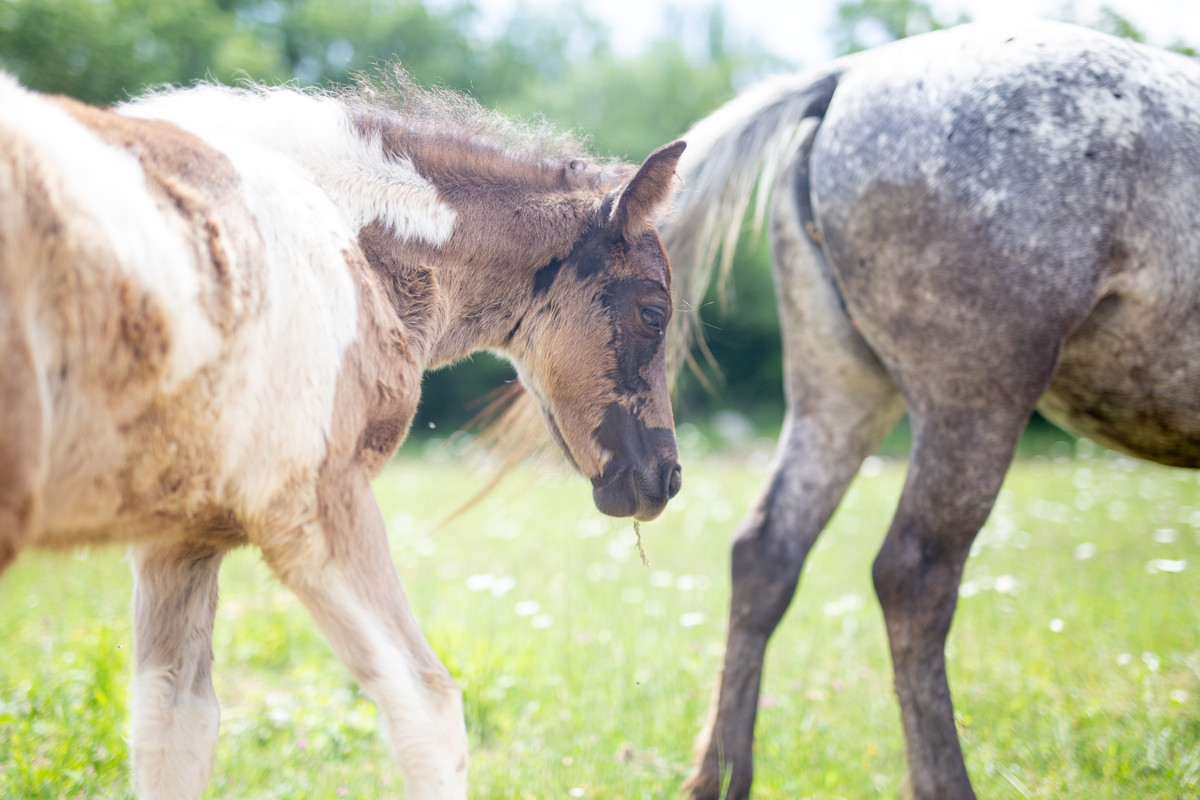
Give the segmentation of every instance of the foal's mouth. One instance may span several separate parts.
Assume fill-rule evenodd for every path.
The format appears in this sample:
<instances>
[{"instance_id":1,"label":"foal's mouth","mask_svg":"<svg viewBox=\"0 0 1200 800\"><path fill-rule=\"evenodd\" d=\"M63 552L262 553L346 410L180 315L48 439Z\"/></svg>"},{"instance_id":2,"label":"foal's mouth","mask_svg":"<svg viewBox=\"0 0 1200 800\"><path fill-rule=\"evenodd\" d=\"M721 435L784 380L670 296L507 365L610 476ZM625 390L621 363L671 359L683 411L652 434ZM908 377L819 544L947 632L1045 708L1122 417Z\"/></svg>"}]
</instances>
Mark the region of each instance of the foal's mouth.
<instances>
[{"instance_id":1,"label":"foal's mouth","mask_svg":"<svg viewBox=\"0 0 1200 800\"><path fill-rule=\"evenodd\" d=\"M678 462L670 460L657 465L653 473L637 469L628 463L617 466L611 460L601 474L590 479L593 487L593 501L598 510L607 515L620 518L633 517L639 521L651 521L660 515L670 499L679 492L681 484L681 471ZM578 472L586 476L573 454L553 413L545 408L544 417L548 430L569 463Z\"/></svg>"},{"instance_id":2,"label":"foal's mouth","mask_svg":"<svg viewBox=\"0 0 1200 800\"><path fill-rule=\"evenodd\" d=\"M593 500L597 508L606 515L621 518L634 517L640 521L647 521L657 516L659 512L648 514L643 510L643 504L637 488L637 483L628 469L623 469L613 474L603 476L593 480Z\"/></svg>"},{"instance_id":3,"label":"foal's mouth","mask_svg":"<svg viewBox=\"0 0 1200 800\"><path fill-rule=\"evenodd\" d=\"M639 521L651 521L660 515L670 500L679 492L681 485L681 469L678 463L670 461L660 464L653 472L641 471L629 466L623 466L613 471L606 470L605 474L593 480L593 500L599 510L608 515L616 517L633 517Z\"/></svg>"}]
</instances>

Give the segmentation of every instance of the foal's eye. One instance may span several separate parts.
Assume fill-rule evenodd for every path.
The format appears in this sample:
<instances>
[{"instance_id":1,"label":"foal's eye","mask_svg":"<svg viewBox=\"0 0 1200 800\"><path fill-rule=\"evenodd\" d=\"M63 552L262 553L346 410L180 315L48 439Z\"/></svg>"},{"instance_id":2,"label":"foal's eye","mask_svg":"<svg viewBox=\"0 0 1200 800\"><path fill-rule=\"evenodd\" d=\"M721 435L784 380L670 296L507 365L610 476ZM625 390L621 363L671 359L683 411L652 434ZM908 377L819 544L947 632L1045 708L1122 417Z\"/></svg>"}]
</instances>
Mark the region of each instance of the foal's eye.
<instances>
[{"instance_id":1,"label":"foal's eye","mask_svg":"<svg viewBox=\"0 0 1200 800\"><path fill-rule=\"evenodd\" d=\"M640 312L641 319L646 326L660 335L663 333L663 327L665 320L665 311L660 308L651 306L642 308Z\"/></svg>"}]
</instances>

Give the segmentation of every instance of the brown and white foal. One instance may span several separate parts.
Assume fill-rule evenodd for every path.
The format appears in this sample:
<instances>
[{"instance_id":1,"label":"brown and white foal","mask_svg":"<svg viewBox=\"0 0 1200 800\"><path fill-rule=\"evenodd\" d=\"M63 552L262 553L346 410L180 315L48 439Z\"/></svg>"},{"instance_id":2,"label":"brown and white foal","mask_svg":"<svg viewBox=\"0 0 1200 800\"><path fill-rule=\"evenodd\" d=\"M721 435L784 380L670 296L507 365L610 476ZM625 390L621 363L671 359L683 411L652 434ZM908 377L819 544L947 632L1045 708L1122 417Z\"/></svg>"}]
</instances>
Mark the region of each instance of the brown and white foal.
<instances>
[{"instance_id":1,"label":"brown and white foal","mask_svg":"<svg viewBox=\"0 0 1200 800\"><path fill-rule=\"evenodd\" d=\"M466 101L407 90L407 106L372 105L371 94L337 97L282 90L203 87L154 95L111 112L33 93L0 74L0 495L0 573L23 548L130 542L135 576L136 662L132 748L137 791L142 798L199 798L211 772L219 714L210 674L219 564L229 549L251 543L309 610L334 649L376 702L411 798L464 797L468 757L460 690L424 640L404 598L370 482L404 438L418 400L422 371L486 348L511 358L570 462L593 482L596 505L607 514L653 519L681 482L664 363L663 331L671 314L669 265L651 224L670 195L682 142L655 151L640 168L590 159L560 142L522 135Z\"/></svg>"}]
</instances>

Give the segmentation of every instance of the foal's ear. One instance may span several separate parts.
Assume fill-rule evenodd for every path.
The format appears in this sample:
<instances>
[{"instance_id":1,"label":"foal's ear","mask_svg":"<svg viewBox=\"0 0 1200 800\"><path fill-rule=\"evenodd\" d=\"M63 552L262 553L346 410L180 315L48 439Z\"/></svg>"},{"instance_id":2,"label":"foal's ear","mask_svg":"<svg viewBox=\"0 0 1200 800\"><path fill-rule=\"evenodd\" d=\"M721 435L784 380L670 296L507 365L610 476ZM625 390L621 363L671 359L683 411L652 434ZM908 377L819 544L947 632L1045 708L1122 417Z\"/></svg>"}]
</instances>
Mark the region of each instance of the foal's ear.
<instances>
[{"instance_id":1,"label":"foal's ear","mask_svg":"<svg viewBox=\"0 0 1200 800\"><path fill-rule=\"evenodd\" d=\"M675 169L681 155L686 147L686 141L677 141L659 148L649 155L636 174L622 190L611 219L613 228L626 236L636 235L651 224L657 211L673 194Z\"/></svg>"}]
</instances>

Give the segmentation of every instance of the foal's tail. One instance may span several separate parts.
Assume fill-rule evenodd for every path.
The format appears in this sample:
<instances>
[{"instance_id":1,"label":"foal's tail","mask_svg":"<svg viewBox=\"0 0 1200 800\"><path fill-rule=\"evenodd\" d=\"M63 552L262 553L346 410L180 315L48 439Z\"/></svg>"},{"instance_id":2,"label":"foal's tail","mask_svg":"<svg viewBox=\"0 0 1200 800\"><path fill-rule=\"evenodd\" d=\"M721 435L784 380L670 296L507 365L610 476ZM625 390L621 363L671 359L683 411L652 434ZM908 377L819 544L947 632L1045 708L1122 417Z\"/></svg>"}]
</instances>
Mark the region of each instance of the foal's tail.
<instances>
[{"instance_id":1,"label":"foal's tail","mask_svg":"<svg viewBox=\"0 0 1200 800\"><path fill-rule=\"evenodd\" d=\"M757 185L756 222L760 224L769 198L780 176L780 171L809 128L801 123L811 119L813 126L823 116L845 68L844 59L815 69L770 79L742 93L699 122L681 137L689 143L677 169L685 184L677 195L674 215L659 229L673 266L676 302L678 323L672 346L672 364L677 367L699 336L699 308L716 264L723 281L729 272L746 212Z\"/></svg>"}]
</instances>

